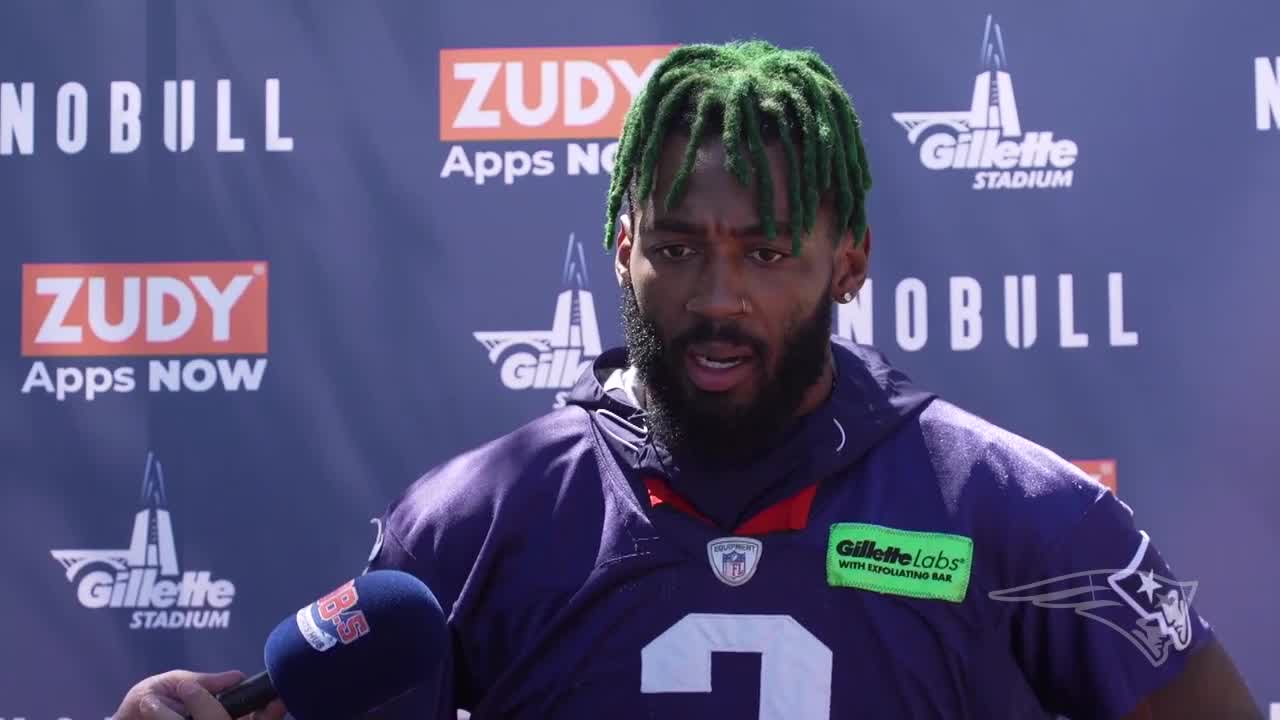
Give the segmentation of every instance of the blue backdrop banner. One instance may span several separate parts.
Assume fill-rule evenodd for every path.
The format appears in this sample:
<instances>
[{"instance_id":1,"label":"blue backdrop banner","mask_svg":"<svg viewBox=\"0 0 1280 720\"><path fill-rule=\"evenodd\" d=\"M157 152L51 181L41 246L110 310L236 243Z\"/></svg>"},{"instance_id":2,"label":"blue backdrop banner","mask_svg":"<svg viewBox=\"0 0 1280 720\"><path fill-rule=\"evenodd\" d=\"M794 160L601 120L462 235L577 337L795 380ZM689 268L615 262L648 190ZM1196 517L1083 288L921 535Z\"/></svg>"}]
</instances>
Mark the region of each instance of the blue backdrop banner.
<instances>
[{"instance_id":1,"label":"blue backdrop banner","mask_svg":"<svg viewBox=\"0 0 1280 720\"><path fill-rule=\"evenodd\" d=\"M0 604L15 634L0 650L0 720L103 719L138 678L172 667L259 670L265 634L283 617L362 570L377 529L369 520L427 468L557 406L585 363L621 341L617 285L602 240L604 201L623 113L658 61L676 44L752 37L817 49L834 67L860 114L875 183L868 210L876 244L871 279L855 302L840 306L833 333L877 346L921 385L1074 461L1107 483L1131 506L1181 578L1200 582L1194 601L1235 657L1260 702L1280 701L1278 528L1280 445L1273 437L1280 378L1280 3L1143 0L1128 3L922 2L689 3L684 0L328 3L12 0L0 9L0 280L9 308L0 319L10 350L0 355L4 574Z\"/></svg>"}]
</instances>

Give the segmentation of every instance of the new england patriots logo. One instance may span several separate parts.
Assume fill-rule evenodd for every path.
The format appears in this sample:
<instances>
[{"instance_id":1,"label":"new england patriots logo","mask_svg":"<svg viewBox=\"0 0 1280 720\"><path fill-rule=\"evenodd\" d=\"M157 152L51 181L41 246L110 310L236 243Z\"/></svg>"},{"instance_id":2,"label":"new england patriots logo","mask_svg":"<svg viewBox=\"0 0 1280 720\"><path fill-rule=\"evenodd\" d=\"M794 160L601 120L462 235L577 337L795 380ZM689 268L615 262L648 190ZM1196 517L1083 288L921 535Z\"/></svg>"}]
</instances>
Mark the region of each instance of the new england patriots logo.
<instances>
[{"instance_id":1,"label":"new england patriots logo","mask_svg":"<svg viewBox=\"0 0 1280 720\"><path fill-rule=\"evenodd\" d=\"M1163 665L1173 650L1184 650L1190 645L1193 630L1190 609L1198 581L1183 582L1156 573L1165 566L1150 545L1149 535L1141 531L1141 542L1125 569L1103 569L1078 572L988 594L991 599L1008 602L1031 602L1040 607L1054 609L1073 609L1077 614L1107 625L1128 639L1155 666Z\"/></svg>"}]
</instances>

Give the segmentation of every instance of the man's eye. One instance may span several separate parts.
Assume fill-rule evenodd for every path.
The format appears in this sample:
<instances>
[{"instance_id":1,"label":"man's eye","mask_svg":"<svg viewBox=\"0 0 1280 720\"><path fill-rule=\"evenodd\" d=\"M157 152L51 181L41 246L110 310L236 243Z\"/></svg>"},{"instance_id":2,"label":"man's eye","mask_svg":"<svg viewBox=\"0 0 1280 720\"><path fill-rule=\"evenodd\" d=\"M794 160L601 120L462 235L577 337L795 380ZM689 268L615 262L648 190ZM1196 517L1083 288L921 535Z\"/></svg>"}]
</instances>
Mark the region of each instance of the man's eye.
<instances>
[{"instance_id":1,"label":"man's eye","mask_svg":"<svg viewBox=\"0 0 1280 720\"><path fill-rule=\"evenodd\" d=\"M750 256L763 264L773 264L787 256L778 251L766 248L762 248L753 251Z\"/></svg>"},{"instance_id":2,"label":"man's eye","mask_svg":"<svg viewBox=\"0 0 1280 720\"><path fill-rule=\"evenodd\" d=\"M686 246L676 245L670 245L659 248L658 252L666 259L681 259L693 253L692 249Z\"/></svg>"}]
</instances>

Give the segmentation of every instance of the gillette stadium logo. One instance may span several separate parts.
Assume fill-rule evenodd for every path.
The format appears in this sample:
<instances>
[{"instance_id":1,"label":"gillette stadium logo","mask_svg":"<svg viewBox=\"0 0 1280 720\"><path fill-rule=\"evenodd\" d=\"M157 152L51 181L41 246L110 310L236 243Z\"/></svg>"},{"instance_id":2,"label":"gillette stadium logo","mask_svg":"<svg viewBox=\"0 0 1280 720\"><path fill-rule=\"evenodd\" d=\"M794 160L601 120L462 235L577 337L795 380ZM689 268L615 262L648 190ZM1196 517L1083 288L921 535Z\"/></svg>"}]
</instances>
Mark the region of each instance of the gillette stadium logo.
<instances>
[{"instance_id":1,"label":"gillette stadium logo","mask_svg":"<svg viewBox=\"0 0 1280 720\"><path fill-rule=\"evenodd\" d=\"M1071 187L1078 153L1077 143L1068 139L1056 139L1051 131L1023 131L1000 28L988 14L981 49L981 70L975 78L971 105L968 110L932 112L898 112L891 115L907 131L908 141L918 146L921 163L930 170L975 170L973 190Z\"/></svg>"},{"instance_id":2,"label":"gillette stadium logo","mask_svg":"<svg viewBox=\"0 0 1280 720\"><path fill-rule=\"evenodd\" d=\"M129 629L211 629L228 627L235 588L230 580L213 580L209 571L181 571L178 563L171 520L166 505L162 466L148 452L141 495L141 508L135 515L130 544L127 549L52 550L51 555L65 568L67 580L76 585L78 602L88 609L123 608L133 609Z\"/></svg>"},{"instance_id":3,"label":"gillette stadium logo","mask_svg":"<svg viewBox=\"0 0 1280 720\"><path fill-rule=\"evenodd\" d=\"M501 382L511 390L559 389L554 407L565 405L568 390L601 352L601 343L592 295L588 288L586 265L582 245L570 234L562 275L563 288L557 298L551 330L483 331L473 333L474 338L486 348L490 362L498 366Z\"/></svg>"}]
</instances>

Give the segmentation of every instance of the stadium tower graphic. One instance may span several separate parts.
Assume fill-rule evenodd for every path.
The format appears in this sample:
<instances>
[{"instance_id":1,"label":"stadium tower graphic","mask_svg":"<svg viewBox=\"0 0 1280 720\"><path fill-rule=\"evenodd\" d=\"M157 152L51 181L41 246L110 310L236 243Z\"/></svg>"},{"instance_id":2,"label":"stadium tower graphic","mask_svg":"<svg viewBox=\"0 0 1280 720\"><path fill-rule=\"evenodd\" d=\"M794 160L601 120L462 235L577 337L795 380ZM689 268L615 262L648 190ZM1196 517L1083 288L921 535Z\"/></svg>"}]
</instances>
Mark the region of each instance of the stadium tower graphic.
<instances>
[{"instance_id":1,"label":"stadium tower graphic","mask_svg":"<svg viewBox=\"0 0 1280 720\"><path fill-rule=\"evenodd\" d=\"M993 16L987 15L979 62L983 69L975 78L970 109L965 111L895 112L892 117L907 130L910 143L915 144L926 131L936 126L946 126L961 134L988 129L997 131L1000 137L1020 137L1022 133L1011 77L1008 71L1007 57L999 24L993 22Z\"/></svg>"},{"instance_id":2,"label":"stadium tower graphic","mask_svg":"<svg viewBox=\"0 0 1280 720\"><path fill-rule=\"evenodd\" d=\"M510 389L570 389L589 363L601 353L602 349L594 302L589 287L585 257L581 242L570 233L562 271L562 289L557 296L551 330L479 331L472 334L484 347L491 363L498 366L503 384Z\"/></svg>"},{"instance_id":3,"label":"stadium tower graphic","mask_svg":"<svg viewBox=\"0 0 1280 720\"><path fill-rule=\"evenodd\" d=\"M146 460L140 502L141 508L135 515L129 548L121 550L94 550L90 549L52 550L51 554L64 567L68 580L74 582L76 577L92 565L104 564L119 572L128 572L133 569L157 568L161 576L174 576L180 574L170 515L167 509L162 466L149 451Z\"/></svg>"},{"instance_id":4,"label":"stadium tower graphic","mask_svg":"<svg viewBox=\"0 0 1280 720\"><path fill-rule=\"evenodd\" d=\"M894 112L891 117L907 131L908 142L919 147L919 161L930 170L975 170L973 189L1068 188L1072 186L1079 148L1073 140L1054 137L1053 131L1024 131L1010 73L1008 58L1000 25L988 14L983 34L979 62L981 69L974 78L970 107L966 110L918 112Z\"/></svg>"},{"instance_id":5,"label":"stadium tower graphic","mask_svg":"<svg viewBox=\"0 0 1280 720\"><path fill-rule=\"evenodd\" d=\"M153 452L148 452L143 475L139 510L135 513L129 546L124 549L73 549L51 550L51 555L64 569L67 580L75 585L79 603L86 608L133 608L129 629L182 628L226 628L229 624L229 607L235 595L235 585L226 579L213 580L208 570L181 570L178 559L172 521L167 506L163 469Z\"/></svg>"}]
</instances>

